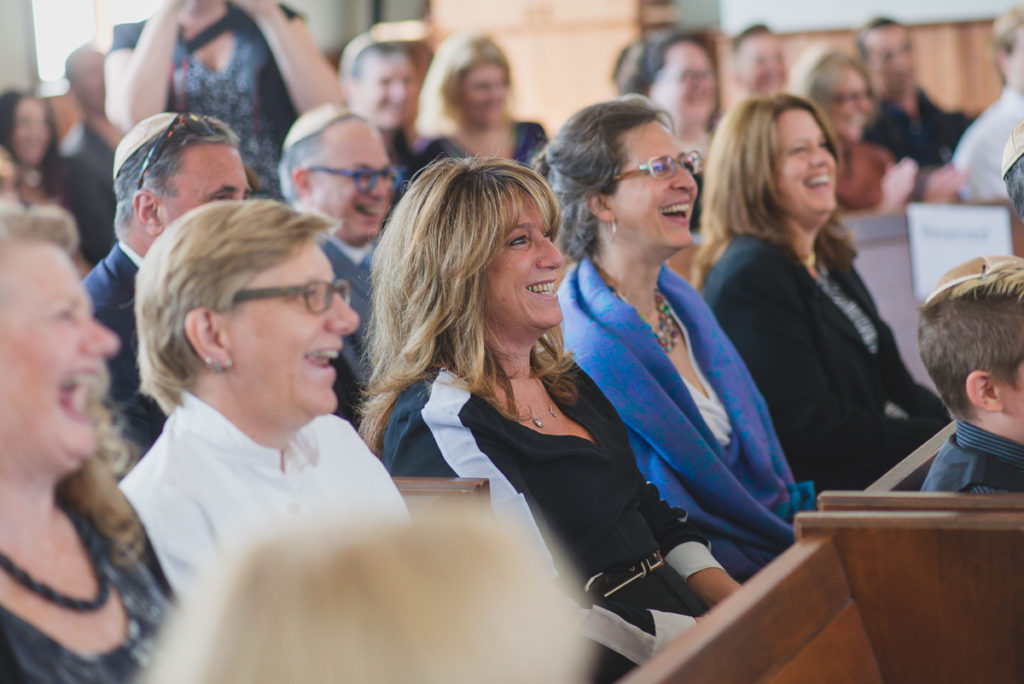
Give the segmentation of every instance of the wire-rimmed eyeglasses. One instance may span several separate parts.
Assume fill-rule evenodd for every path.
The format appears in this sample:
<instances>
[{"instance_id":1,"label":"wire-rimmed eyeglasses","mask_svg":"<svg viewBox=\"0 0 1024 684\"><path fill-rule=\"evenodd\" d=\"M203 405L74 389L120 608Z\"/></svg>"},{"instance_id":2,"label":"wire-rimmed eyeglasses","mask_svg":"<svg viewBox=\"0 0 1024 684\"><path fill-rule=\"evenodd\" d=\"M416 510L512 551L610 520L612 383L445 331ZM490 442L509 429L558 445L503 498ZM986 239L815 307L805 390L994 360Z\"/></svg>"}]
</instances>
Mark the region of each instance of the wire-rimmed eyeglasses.
<instances>
[{"instance_id":1,"label":"wire-rimmed eyeglasses","mask_svg":"<svg viewBox=\"0 0 1024 684\"><path fill-rule=\"evenodd\" d=\"M190 113L179 113L170 123L163 133L155 138L142 164L137 189L142 189L146 175L151 168L157 161L168 143L175 135L177 131L183 128L199 136L218 136L218 131L212 126L207 117Z\"/></svg>"},{"instance_id":2,"label":"wire-rimmed eyeglasses","mask_svg":"<svg viewBox=\"0 0 1024 684\"><path fill-rule=\"evenodd\" d=\"M322 314L330 309L334 295L340 296L345 303L349 305L351 293L351 285L349 281L344 279L338 279L331 282L315 280L302 285L270 288L247 289L241 290L235 294L232 301L236 304L247 301L270 298L283 297L301 297L308 311L313 314Z\"/></svg>"},{"instance_id":3,"label":"wire-rimmed eyeglasses","mask_svg":"<svg viewBox=\"0 0 1024 684\"><path fill-rule=\"evenodd\" d=\"M657 179L667 179L675 176L679 168L683 168L692 176L700 174L703 166L702 157L698 151L694 150L682 153L678 157L664 156L654 157L634 169L620 173L612 180L618 180L628 177L645 173Z\"/></svg>"}]
</instances>

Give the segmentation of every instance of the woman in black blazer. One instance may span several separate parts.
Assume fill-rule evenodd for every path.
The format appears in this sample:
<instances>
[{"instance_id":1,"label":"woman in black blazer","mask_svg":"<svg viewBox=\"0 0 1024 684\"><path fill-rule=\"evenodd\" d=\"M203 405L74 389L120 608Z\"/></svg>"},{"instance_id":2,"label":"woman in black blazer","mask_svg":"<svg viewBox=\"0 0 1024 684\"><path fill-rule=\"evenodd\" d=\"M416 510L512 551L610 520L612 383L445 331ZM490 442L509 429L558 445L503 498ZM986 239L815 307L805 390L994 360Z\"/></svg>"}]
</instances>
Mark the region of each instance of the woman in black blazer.
<instances>
[{"instance_id":1,"label":"woman in black blazer","mask_svg":"<svg viewBox=\"0 0 1024 684\"><path fill-rule=\"evenodd\" d=\"M746 100L733 108L721 122L710 149L702 230L706 240L697 258L696 276L710 307L746 362L768 404L784 450L797 479L814 479L818 490L863 488L936 432L949 420L939 398L914 382L901 361L890 329L879 317L873 301L852 264L854 252L847 234L836 219L836 144L819 111L810 102L791 95L779 94Z\"/></svg>"}]
</instances>

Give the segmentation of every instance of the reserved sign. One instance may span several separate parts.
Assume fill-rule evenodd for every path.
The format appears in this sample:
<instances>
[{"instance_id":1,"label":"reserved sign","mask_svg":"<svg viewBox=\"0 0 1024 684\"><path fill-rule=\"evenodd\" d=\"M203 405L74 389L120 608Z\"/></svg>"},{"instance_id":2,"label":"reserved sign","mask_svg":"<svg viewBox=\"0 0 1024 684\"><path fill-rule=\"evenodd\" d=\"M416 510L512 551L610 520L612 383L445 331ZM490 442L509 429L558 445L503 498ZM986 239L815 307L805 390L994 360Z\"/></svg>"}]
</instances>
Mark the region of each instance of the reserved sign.
<instances>
[{"instance_id":1,"label":"reserved sign","mask_svg":"<svg viewBox=\"0 0 1024 684\"><path fill-rule=\"evenodd\" d=\"M1003 206L946 205L913 203L907 206L907 220L914 292L918 301L923 302L940 278L950 269L972 258L985 255L1013 254L1009 210Z\"/></svg>"}]
</instances>

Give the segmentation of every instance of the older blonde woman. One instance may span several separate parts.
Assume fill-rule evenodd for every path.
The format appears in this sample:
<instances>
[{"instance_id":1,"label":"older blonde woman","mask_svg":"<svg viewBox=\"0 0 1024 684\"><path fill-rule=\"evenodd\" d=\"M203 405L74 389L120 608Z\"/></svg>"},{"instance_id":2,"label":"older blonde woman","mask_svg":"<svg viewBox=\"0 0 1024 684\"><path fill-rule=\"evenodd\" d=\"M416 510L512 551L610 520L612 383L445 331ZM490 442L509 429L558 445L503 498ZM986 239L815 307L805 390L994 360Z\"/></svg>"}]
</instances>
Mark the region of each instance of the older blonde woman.
<instances>
[{"instance_id":1,"label":"older blonde woman","mask_svg":"<svg viewBox=\"0 0 1024 684\"><path fill-rule=\"evenodd\" d=\"M372 372L361 430L393 475L489 477L495 514L528 530L543 549L550 538L564 547L597 606L588 623L607 647L603 677L615 676L694 623L692 619L738 586L710 554L705 538L680 510L671 508L638 470L623 422L597 386L563 351L555 283L563 258L551 241L560 225L557 201L543 178L524 166L500 158L440 161L420 174L398 205L377 249L373 268L374 304L369 344Z\"/></svg>"},{"instance_id":2,"label":"older blonde woman","mask_svg":"<svg viewBox=\"0 0 1024 684\"><path fill-rule=\"evenodd\" d=\"M131 450L111 427L111 419L101 402L106 382L105 360L117 350L117 337L92 319L89 301L67 252L43 236L64 232L70 217L34 211L0 214L0 367L0 400L5 408L0 414L0 611L0 681L15 684L26 682L128 682L148 659L156 629L166 606L167 588L158 566L152 565L141 524L116 485L113 470L126 466Z\"/></svg>"},{"instance_id":3,"label":"older blonde woman","mask_svg":"<svg viewBox=\"0 0 1024 684\"><path fill-rule=\"evenodd\" d=\"M194 570L267 523L300 515L405 517L404 505L390 478L347 422L330 414L336 406L332 360L339 354L343 336L354 331L359 319L347 304L348 282L334 280L331 265L318 246L330 224L323 218L297 212L273 201L213 203L189 213L171 225L148 254L138 277L135 306L139 332L142 387L170 416L159 439L141 462L121 485L138 510L174 588L185 587Z\"/></svg>"},{"instance_id":4,"label":"older blonde woman","mask_svg":"<svg viewBox=\"0 0 1024 684\"><path fill-rule=\"evenodd\" d=\"M575 634L576 612L551 581L544 557L511 529L472 509L448 514L419 516L407 524L354 529L351 525L318 525L272 537L240 556L186 604L179 619L171 625L165 645L147 684L334 684L339 682L392 684L583 684L585 659L584 642Z\"/></svg>"},{"instance_id":5,"label":"older blonde woman","mask_svg":"<svg viewBox=\"0 0 1024 684\"><path fill-rule=\"evenodd\" d=\"M534 122L517 122L512 119L510 108L511 74L507 57L496 43L486 36L470 34L455 34L443 42L433 58L420 92L419 109L416 125L419 135L435 139L423 150L422 161L429 162L439 157L496 156L527 163L547 139L542 125Z\"/></svg>"},{"instance_id":6,"label":"older blonde woman","mask_svg":"<svg viewBox=\"0 0 1024 684\"><path fill-rule=\"evenodd\" d=\"M764 398L795 477L814 480L818 490L864 488L945 425L949 417L938 398L912 380L899 355L891 330L880 318L873 299L854 268L851 240L837 219L836 186L837 144L819 109L808 101L786 93L744 100L729 111L720 124L711 146L702 229L705 240L697 257L697 277L711 310L742 356Z\"/></svg>"}]
</instances>

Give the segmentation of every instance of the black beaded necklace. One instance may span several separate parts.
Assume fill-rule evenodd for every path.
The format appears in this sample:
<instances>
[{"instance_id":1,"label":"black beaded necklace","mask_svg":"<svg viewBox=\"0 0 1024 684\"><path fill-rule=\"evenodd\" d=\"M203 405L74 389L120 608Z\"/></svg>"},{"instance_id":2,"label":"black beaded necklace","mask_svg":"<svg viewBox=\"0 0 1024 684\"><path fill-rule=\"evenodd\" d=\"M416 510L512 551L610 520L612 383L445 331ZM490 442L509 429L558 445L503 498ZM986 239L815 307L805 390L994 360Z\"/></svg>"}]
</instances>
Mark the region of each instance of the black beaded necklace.
<instances>
[{"instance_id":1,"label":"black beaded necklace","mask_svg":"<svg viewBox=\"0 0 1024 684\"><path fill-rule=\"evenodd\" d=\"M69 610L80 612L89 612L97 610L105 604L109 595L109 579L100 569L100 548L101 541L98 535L89 535L85 527L87 522L65 510L86 550L98 584L98 591L95 598L87 600L68 597L47 585L37 581L5 555L0 552L0 567L22 586L44 599Z\"/></svg>"}]
</instances>

